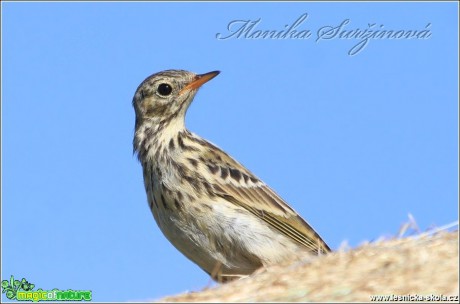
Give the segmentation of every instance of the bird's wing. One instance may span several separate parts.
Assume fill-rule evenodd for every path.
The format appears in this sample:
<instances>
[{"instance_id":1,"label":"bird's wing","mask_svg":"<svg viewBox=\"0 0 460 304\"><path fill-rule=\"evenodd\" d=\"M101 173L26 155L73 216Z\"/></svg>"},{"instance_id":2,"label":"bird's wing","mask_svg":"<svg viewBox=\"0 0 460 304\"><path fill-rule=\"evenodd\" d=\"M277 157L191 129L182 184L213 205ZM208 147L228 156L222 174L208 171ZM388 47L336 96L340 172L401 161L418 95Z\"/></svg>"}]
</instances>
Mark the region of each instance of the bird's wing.
<instances>
[{"instance_id":1,"label":"bird's wing","mask_svg":"<svg viewBox=\"0 0 460 304\"><path fill-rule=\"evenodd\" d=\"M314 253L325 253L331 251L328 246L308 223L301 218L284 200L246 168L220 149L212 145L212 148L203 153L201 159L205 164L209 173L214 176L212 186L216 195L247 210L270 225L270 226L296 242L304 246Z\"/></svg>"}]
</instances>

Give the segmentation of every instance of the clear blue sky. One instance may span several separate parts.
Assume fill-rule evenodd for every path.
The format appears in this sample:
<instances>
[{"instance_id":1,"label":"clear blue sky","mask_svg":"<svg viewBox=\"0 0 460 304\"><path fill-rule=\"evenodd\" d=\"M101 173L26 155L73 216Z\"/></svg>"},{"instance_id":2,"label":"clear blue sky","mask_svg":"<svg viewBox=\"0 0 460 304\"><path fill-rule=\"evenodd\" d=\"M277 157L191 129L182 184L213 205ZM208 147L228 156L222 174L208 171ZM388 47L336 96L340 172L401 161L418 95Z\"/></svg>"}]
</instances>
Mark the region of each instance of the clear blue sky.
<instances>
[{"instance_id":1,"label":"clear blue sky","mask_svg":"<svg viewBox=\"0 0 460 304\"><path fill-rule=\"evenodd\" d=\"M38 288L92 290L94 301L119 301L152 299L189 290L199 290L209 283L208 276L178 252L163 236L149 211L143 186L141 166L132 154L134 115L131 102L135 89L146 76L164 69L185 69L200 73L219 69L222 73L203 87L188 112L186 123L189 129L221 147L245 165L289 202L320 234L336 250L345 239L352 246L384 236L394 236L411 212L422 231L458 220L458 5L454 3L2 3L2 278L25 277ZM347 19L345 30L361 29L430 30L430 36L418 39L371 39L361 51L353 56L347 54L360 40L334 37L317 41L318 30L326 26L335 27ZM283 30L306 12L308 17L296 30L310 30L310 38L256 39L242 35L219 40L216 35L229 36L228 23L235 20L261 20L253 30ZM236 22L229 29L235 31L242 23Z\"/></svg>"}]
</instances>

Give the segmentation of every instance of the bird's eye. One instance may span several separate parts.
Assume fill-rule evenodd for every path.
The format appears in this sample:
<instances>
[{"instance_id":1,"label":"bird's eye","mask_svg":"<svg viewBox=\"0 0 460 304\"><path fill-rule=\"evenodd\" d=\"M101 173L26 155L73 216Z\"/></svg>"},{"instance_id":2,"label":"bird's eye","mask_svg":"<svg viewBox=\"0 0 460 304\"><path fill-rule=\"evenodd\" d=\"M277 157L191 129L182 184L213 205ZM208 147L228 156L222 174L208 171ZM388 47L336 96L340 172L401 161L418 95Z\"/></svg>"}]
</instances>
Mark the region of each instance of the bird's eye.
<instances>
[{"instance_id":1,"label":"bird's eye","mask_svg":"<svg viewBox=\"0 0 460 304\"><path fill-rule=\"evenodd\" d=\"M172 86L166 83L161 83L158 87L157 92L162 96L167 96L171 94L172 90Z\"/></svg>"}]
</instances>

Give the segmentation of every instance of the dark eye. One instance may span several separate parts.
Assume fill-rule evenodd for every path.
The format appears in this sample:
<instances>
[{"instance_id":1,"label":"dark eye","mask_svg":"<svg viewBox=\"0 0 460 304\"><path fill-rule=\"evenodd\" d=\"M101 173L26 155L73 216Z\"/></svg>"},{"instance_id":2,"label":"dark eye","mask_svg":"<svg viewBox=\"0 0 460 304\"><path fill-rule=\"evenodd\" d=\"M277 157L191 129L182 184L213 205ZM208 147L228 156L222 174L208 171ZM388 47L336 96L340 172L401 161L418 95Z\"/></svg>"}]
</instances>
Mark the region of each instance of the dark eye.
<instances>
[{"instance_id":1,"label":"dark eye","mask_svg":"<svg viewBox=\"0 0 460 304\"><path fill-rule=\"evenodd\" d=\"M171 94L172 90L172 86L166 83L161 83L158 87L157 92L162 96L167 96Z\"/></svg>"}]
</instances>

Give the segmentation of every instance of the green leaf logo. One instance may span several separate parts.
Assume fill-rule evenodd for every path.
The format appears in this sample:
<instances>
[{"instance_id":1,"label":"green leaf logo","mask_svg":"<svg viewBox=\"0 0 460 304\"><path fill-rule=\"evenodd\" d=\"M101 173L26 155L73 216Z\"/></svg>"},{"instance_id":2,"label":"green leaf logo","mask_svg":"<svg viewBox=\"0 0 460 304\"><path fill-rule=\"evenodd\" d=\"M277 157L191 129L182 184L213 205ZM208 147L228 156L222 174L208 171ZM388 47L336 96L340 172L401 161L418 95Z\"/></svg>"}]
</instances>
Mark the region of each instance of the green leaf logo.
<instances>
[{"instance_id":1,"label":"green leaf logo","mask_svg":"<svg viewBox=\"0 0 460 304\"><path fill-rule=\"evenodd\" d=\"M5 280L4 279L1 283L2 289L2 293L6 293L6 297L11 300L15 299L18 291L32 291L35 286L35 285L30 283L24 278L23 277L21 281L17 280L14 280L14 278L12 274L10 280L11 281Z\"/></svg>"}]
</instances>

